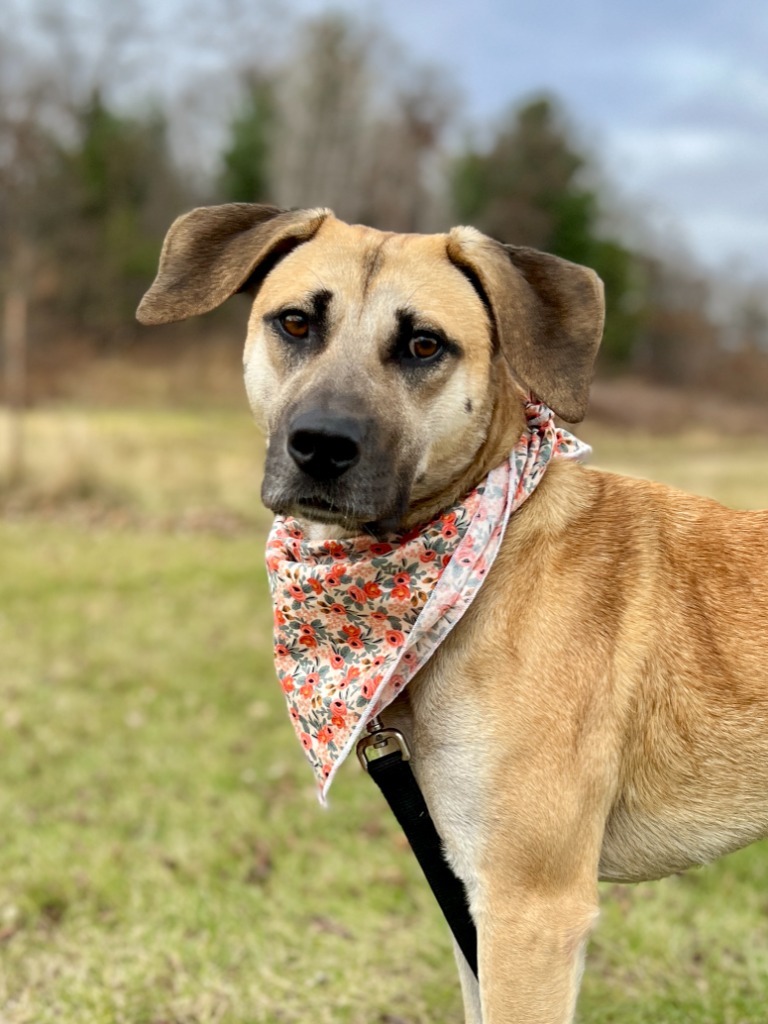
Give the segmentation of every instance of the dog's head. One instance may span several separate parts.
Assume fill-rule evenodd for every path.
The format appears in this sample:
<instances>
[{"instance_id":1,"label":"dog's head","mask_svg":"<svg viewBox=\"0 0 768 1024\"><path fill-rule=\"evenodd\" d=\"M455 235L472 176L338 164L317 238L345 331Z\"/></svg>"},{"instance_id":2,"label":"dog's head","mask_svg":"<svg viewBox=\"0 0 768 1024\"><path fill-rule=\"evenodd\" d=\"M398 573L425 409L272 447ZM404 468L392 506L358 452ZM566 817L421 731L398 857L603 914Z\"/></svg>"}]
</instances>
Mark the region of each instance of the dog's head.
<instances>
[{"instance_id":1,"label":"dog's head","mask_svg":"<svg viewBox=\"0 0 768 1024\"><path fill-rule=\"evenodd\" d=\"M138 319L147 325L175 321L212 310L240 290L254 295L245 349L245 382L252 408L269 439L262 499L274 511L351 530L383 531L414 523L455 500L503 459L522 432L522 389L529 389L571 423L583 418L603 321L602 284L593 271L533 250L503 245L466 226L441 235L391 234L337 220L329 210L284 211L262 205L231 204L194 210L173 223L164 242L157 278L139 306Z\"/></svg>"}]
</instances>

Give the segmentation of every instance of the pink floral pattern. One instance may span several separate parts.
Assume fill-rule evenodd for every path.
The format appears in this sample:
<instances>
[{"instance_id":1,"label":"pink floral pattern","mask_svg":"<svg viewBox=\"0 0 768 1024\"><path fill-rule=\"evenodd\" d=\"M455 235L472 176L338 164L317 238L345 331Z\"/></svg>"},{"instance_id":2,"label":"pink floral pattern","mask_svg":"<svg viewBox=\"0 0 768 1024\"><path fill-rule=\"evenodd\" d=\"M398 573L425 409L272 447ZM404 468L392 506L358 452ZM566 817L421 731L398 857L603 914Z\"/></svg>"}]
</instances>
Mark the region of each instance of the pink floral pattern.
<instances>
[{"instance_id":1,"label":"pink floral pattern","mask_svg":"<svg viewBox=\"0 0 768 1024\"><path fill-rule=\"evenodd\" d=\"M508 458L462 501L420 528L381 539L363 535L341 540L307 543L298 520L276 517L268 542L266 559L274 610L275 666L296 734L315 773L323 801L334 775L371 718L387 706L425 663L471 604L496 557L510 514L534 491L552 457L584 458L591 449L556 425L550 408L530 397L526 404L526 430Z\"/></svg>"}]
</instances>

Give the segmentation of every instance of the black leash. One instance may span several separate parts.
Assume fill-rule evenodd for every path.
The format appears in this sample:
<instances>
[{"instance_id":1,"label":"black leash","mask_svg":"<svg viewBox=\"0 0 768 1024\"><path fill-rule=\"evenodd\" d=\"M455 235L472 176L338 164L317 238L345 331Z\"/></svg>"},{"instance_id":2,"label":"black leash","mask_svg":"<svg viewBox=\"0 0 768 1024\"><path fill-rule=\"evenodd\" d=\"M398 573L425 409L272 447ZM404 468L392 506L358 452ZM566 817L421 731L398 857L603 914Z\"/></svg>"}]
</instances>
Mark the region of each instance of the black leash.
<instances>
[{"instance_id":1,"label":"black leash","mask_svg":"<svg viewBox=\"0 0 768 1024\"><path fill-rule=\"evenodd\" d=\"M453 872L444 858L441 840L432 820L420 789L409 764L410 754L405 738L397 729L382 728L377 719L373 719L369 726L369 733L358 742L357 758L379 787L402 828L460 948L469 966L477 978L477 938L475 926L470 914L463 884Z\"/></svg>"}]
</instances>

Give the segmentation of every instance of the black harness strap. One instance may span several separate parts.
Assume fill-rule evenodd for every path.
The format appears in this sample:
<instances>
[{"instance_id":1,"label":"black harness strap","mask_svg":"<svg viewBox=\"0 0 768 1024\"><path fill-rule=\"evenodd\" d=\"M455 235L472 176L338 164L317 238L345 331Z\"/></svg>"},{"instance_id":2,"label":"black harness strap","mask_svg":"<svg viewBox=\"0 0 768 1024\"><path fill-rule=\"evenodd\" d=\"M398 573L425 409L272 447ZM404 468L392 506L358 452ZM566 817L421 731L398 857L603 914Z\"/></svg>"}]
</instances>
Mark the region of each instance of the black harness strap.
<instances>
[{"instance_id":1,"label":"black harness strap","mask_svg":"<svg viewBox=\"0 0 768 1024\"><path fill-rule=\"evenodd\" d=\"M441 840L432 820L420 789L408 762L410 755L402 735L395 729L380 729L361 739L358 748L358 758L379 787L402 828L432 890L457 943L474 974L478 975L476 929L469 910L463 883L453 872L444 858ZM375 756L377 746L380 756Z\"/></svg>"}]
</instances>

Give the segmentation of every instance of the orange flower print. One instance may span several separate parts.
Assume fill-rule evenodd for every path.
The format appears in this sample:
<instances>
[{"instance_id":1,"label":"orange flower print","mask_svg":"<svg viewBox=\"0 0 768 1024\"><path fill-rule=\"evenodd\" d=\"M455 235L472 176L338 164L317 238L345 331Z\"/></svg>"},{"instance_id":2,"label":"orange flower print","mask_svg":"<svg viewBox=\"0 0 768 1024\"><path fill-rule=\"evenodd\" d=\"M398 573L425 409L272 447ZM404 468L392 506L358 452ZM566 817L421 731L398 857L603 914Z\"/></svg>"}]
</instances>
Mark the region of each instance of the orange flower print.
<instances>
[{"instance_id":1,"label":"orange flower print","mask_svg":"<svg viewBox=\"0 0 768 1024\"><path fill-rule=\"evenodd\" d=\"M315 631L313 626L309 624L305 623L300 626L298 631L300 636L315 636Z\"/></svg>"},{"instance_id":2,"label":"orange flower print","mask_svg":"<svg viewBox=\"0 0 768 1024\"><path fill-rule=\"evenodd\" d=\"M347 643L348 647L352 650L363 650L365 646L361 639L357 636L353 636L348 639Z\"/></svg>"},{"instance_id":3,"label":"orange flower print","mask_svg":"<svg viewBox=\"0 0 768 1024\"><path fill-rule=\"evenodd\" d=\"M407 600L410 596L410 582L411 578L409 574L405 572L400 572L393 577L393 587L390 595L396 600Z\"/></svg>"},{"instance_id":4,"label":"orange flower print","mask_svg":"<svg viewBox=\"0 0 768 1024\"><path fill-rule=\"evenodd\" d=\"M309 648L317 648L317 642L313 635L304 635L299 637L299 644L300 644Z\"/></svg>"},{"instance_id":5,"label":"orange flower print","mask_svg":"<svg viewBox=\"0 0 768 1024\"><path fill-rule=\"evenodd\" d=\"M454 523L445 523L441 531L442 537L446 540L451 540L458 536L458 531Z\"/></svg>"},{"instance_id":6,"label":"orange flower print","mask_svg":"<svg viewBox=\"0 0 768 1024\"><path fill-rule=\"evenodd\" d=\"M355 586L350 586L347 591L352 600L357 603L362 604L366 603L367 597L365 592L362 588Z\"/></svg>"},{"instance_id":7,"label":"orange flower print","mask_svg":"<svg viewBox=\"0 0 768 1024\"><path fill-rule=\"evenodd\" d=\"M343 558L346 556L347 552L345 545L335 540L328 540L323 545L326 551L334 558Z\"/></svg>"},{"instance_id":8,"label":"orange flower print","mask_svg":"<svg viewBox=\"0 0 768 1024\"><path fill-rule=\"evenodd\" d=\"M391 544L384 542L378 542L371 544L370 549L371 554L376 557L380 557L389 554L393 549Z\"/></svg>"},{"instance_id":9,"label":"orange flower print","mask_svg":"<svg viewBox=\"0 0 768 1024\"><path fill-rule=\"evenodd\" d=\"M376 583L372 581L367 581L364 586L364 590L367 597L372 600L381 596L381 587Z\"/></svg>"},{"instance_id":10,"label":"orange flower print","mask_svg":"<svg viewBox=\"0 0 768 1024\"><path fill-rule=\"evenodd\" d=\"M342 669L345 663L344 658L337 652L333 652L330 656L329 660L332 668L338 670Z\"/></svg>"},{"instance_id":11,"label":"orange flower print","mask_svg":"<svg viewBox=\"0 0 768 1024\"><path fill-rule=\"evenodd\" d=\"M349 623L342 626L342 632L349 637L359 637L362 631L360 626Z\"/></svg>"},{"instance_id":12,"label":"orange flower print","mask_svg":"<svg viewBox=\"0 0 768 1024\"><path fill-rule=\"evenodd\" d=\"M425 549L420 556L420 561L426 564L432 562L436 558L437 554L435 550L431 549Z\"/></svg>"},{"instance_id":13,"label":"orange flower print","mask_svg":"<svg viewBox=\"0 0 768 1024\"><path fill-rule=\"evenodd\" d=\"M337 716L343 716L347 714L347 707L344 701L338 698L330 702L330 708L333 714Z\"/></svg>"},{"instance_id":14,"label":"orange flower print","mask_svg":"<svg viewBox=\"0 0 768 1024\"><path fill-rule=\"evenodd\" d=\"M306 595L300 584L292 583L287 586L287 592L293 599L301 602L306 600Z\"/></svg>"},{"instance_id":15,"label":"orange flower print","mask_svg":"<svg viewBox=\"0 0 768 1024\"><path fill-rule=\"evenodd\" d=\"M300 735L300 741L302 745L305 750L310 750L312 747L312 739L310 735L303 731Z\"/></svg>"},{"instance_id":16,"label":"orange flower print","mask_svg":"<svg viewBox=\"0 0 768 1024\"><path fill-rule=\"evenodd\" d=\"M402 631L393 629L388 631L385 635L386 642L394 647L400 647L404 645L405 641L405 636Z\"/></svg>"},{"instance_id":17,"label":"orange flower print","mask_svg":"<svg viewBox=\"0 0 768 1024\"><path fill-rule=\"evenodd\" d=\"M281 681L281 686L283 690L286 694L293 692L294 688L294 679L292 675L288 675L283 677Z\"/></svg>"},{"instance_id":18,"label":"orange flower print","mask_svg":"<svg viewBox=\"0 0 768 1024\"><path fill-rule=\"evenodd\" d=\"M325 580L327 587L331 588L339 586L342 574L341 570L337 570L327 573Z\"/></svg>"},{"instance_id":19,"label":"orange flower print","mask_svg":"<svg viewBox=\"0 0 768 1024\"><path fill-rule=\"evenodd\" d=\"M323 591L323 587L319 580L311 576L307 581L308 584L312 589L314 593L320 595Z\"/></svg>"},{"instance_id":20,"label":"orange flower print","mask_svg":"<svg viewBox=\"0 0 768 1024\"><path fill-rule=\"evenodd\" d=\"M290 652L287 647L283 644L276 644L274 648L274 652L275 656L280 658L288 656Z\"/></svg>"},{"instance_id":21,"label":"orange flower print","mask_svg":"<svg viewBox=\"0 0 768 1024\"><path fill-rule=\"evenodd\" d=\"M371 679L364 681L361 687L361 696L368 700L369 700L374 696L379 684L383 678L381 674L378 674Z\"/></svg>"},{"instance_id":22,"label":"orange flower print","mask_svg":"<svg viewBox=\"0 0 768 1024\"><path fill-rule=\"evenodd\" d=\"M304 683L299 689L300 696L306 700L312 697L314 692L314 688L312 685Z\"/></svg>"},{"instance_id":23,"label":"orange flower print","mask_svg":"<svg viewBox=\"0 0 768 1024\"><path fill-rule=\"evenodd\" d=\"M371 613L369 617L376 622L386 621L388 617L385 612L379 611Z\"/></svg>"},{"instance_id":24,"label":"orange flower print","mask_svg":"<svg viewBox=\"0 0 768 1024\"><path fill-rule=\"evenodd\" d=\"M327 724L318 729L317 738L318 742L326 745L334 739L334 730L332 726Z\"/></svg>"}]
</instances>

